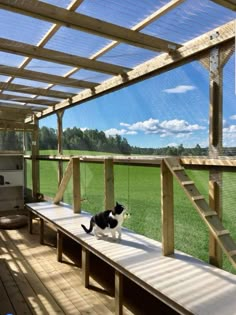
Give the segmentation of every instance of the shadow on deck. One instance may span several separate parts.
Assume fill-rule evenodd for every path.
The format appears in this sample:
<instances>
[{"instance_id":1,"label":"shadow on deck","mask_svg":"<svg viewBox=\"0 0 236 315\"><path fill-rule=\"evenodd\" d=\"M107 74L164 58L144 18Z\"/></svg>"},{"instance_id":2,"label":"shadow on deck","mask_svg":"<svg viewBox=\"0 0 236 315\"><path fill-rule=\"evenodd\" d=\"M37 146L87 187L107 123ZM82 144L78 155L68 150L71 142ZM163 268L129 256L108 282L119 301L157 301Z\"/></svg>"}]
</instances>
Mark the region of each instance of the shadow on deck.
<instances>
[{"instance_id":1,"label":"shadow on deck","mask_svg":"<svg viewBox=\"0 0 236 315\"><path fill-rule=\"evenodd\" d=\"M0 230L0 294L1 298L0 309L0 315L11 314L79 314L86 315L93 314L99 314L103 315L110 314L114 314L115 310L114 301L114 269L97 257L92 254L90 260L90 282L89 289L84 288L81 275L81 248L79 244L66 237L64 239L64 247L63 264L56 261L56 233L47 226L45 230L45 241L48 245L39 245L38 226L37 221L34 224L34 234L30 235L25 227L17 230ZM124 314L143 314L147 315L158 314L178 314L150 294L125 277L124 280Z\"/></svg>"}]
</instances>

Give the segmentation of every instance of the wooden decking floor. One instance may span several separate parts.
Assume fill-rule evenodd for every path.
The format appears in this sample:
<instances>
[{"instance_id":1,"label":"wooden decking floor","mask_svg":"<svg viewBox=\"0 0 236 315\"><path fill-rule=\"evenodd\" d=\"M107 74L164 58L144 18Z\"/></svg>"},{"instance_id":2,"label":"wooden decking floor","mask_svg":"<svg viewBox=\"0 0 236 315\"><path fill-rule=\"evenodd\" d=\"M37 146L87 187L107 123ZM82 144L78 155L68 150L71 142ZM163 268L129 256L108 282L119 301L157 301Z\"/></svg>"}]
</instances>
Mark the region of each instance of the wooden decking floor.
<instances>
[{"instance_id":1,"label":"wooden decking floor","mask_svg":"<svg viewBox=\"0 0 236 315\"><path fill-rule=\"evenodd\" d=\"M70 314L83 315L96 314L105 315L114 314L114 298L99 284L95 280L90 279L91 286L95 289L88 289L84 288L81 278L81 269L67 256L63 256L64 263L57 262L56 257L56 250L53 239L51 246L44 245L40 245L36 225L34 228L35 235L28 234L27 228L23 228L16 230L0 230L0 315L11 314L17 315L30 314ZM124 308L124 315L132 314L128 309Z\"/></svg>"}]
</instances>

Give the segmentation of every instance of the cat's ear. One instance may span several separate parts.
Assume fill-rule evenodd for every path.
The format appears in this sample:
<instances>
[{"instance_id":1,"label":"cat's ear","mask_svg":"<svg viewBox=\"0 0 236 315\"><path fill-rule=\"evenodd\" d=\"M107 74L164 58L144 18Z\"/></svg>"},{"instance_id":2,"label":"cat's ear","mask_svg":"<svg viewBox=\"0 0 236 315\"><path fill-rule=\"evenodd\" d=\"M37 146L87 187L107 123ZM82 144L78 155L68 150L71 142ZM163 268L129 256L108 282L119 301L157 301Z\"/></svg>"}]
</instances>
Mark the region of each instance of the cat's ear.
<instances>
[{"instance_id":1,"label":"cat's ear","mask_svg":"<svg viewBox=\"0 0 236 315\"><path fill-rule=\"evenodd\" d=\"M119 204L116 200L116 206L120 205Z\"/></svg>"}]
</instances>

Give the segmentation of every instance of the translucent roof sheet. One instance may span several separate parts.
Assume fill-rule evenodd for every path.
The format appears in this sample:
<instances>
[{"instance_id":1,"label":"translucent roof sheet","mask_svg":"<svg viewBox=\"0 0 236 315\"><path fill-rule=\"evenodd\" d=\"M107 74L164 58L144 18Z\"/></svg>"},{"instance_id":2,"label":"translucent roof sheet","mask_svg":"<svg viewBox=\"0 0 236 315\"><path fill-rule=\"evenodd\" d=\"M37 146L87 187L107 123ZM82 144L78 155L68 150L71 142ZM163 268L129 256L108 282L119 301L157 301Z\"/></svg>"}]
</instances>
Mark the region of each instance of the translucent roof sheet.
<instances>
[{"instance_id":1,"label":"translucent roof sheet","mask_svg":"<svg viewBox=\"0 0 236 315\"><path fill-rule=\"evenodd\" d=\"M1 37L36 45L43 37L46 33L49 28L52 24L48 22L40 20L34 18L19 14L0 9L0 15L1 17L0 21Z\"/></svg>"},{"instance_id":2,"label":"translucent roof sheet","mask_svg":"<svg viewBox=\"0 0 236 315\"><path fill-rule=\"evenodd\" d=\"M192 39L213 29L230 21L236 17L235 12L228 9L222 7L216 4L211 1L205 0L198 0L196 6L196 2L192 1L185 1L176 8L168 13L161 17L143 30L144 33L162 38L179 43L183 43Z\"/></svg>"},{"instance_id":3,"label":"translucent roof sheet","mask_svg":"<svg viewBox=\"0 0 236 315\"><path fill-rule=\"evenodd\" d=\"M33 59L26 67L25 69L33 70L37 72L44 72L48 74L51 74L63 76L67 74L67 72L71 71L73 68L68 66L56 63L49 62L36 59Z\"/></svg>"},{"instance_id":4,"label":"translucent roof sheet","mask_svg":"<svg viewBox=\"0 0 236 315\"><path fill-rule=\"evenodd\" d=\"M81 98L82 102L87 98L97 96L96 93L103 93L114 88L119 88L124 84L130 84L130 80L139 81L150 72L155 71L155 67L161 67L162 63L154 65L155 60L174 60L178 55L178 49L208 32L220 27L224 30L224 34L232 39L235 34L231 24L228 34L223 26L236 18L235 12L210 0L188 0L182 1L160 0L156 1L150 0L139 1L135 0L52 0L4 1L0 0L0 81L8 83L1 84L0 95L0 102L5 101L3 95L23 96L25 106L32 101L30 97L34 96L34 100L49 110L45 115L61 108L61 101L65 107L75 105ZM50 103L50 99L58 103L53 108Z\"/></svg>"},{"instance_id":5,"label":"translucent roof sheet","mask_svg":"<svg viewBox=\"0 0 236 315\"><path fill-rule=\"evenodd\" d=\"M61 27L51 40L44 47L48 48L84 57L87 57L92 55L100 49L101 49L112 41L90 34L83 32L71 29L65 27Z\"/></svg>"},{"instance_id":6,"label":"translucent roof sheet","mask_svg":"<svg viewBox=\"0 0 236 315\"><path fill-rule=\"evenodd\" d=\"M76 11L83 14L118 25L130 28L144 19L162 6L169 2L169 0L156 1L148 0L136 1L138 0L127 0L123 1L117 0L103 1L102 6L99 0L87 0L82 2L82 3Z\"/></svg>"}]
</instances>

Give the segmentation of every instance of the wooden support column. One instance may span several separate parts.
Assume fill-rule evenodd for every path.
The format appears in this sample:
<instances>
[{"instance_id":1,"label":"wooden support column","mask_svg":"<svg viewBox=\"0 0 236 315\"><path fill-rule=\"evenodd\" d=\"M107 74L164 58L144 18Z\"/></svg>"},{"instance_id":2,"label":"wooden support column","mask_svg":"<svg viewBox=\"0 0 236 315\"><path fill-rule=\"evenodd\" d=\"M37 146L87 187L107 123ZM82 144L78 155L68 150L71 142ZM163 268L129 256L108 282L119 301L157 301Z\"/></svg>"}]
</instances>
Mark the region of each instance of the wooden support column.
<instances>
[{"instance_id":1,"label":"wooden support column","mask_svg":"<svg viewBox=\"0 0 236 315\"><path fill-rule=\"evenodd\" d=\"M122 315L123 313L123 276L119 271L115 271L115 315Z\"/></svg>"},{"instance_id":2,"label":"wooden support column","mask_svg":"<svg viewBox=\"0 0 236 315\"><path fill-rule=\"evenodd\" d=\"M87 288L89 287L89 252L86 248L82 247L82 281L86 289Z\"/></svg>"},{"instance_id":3,"label":"wooden support column","mask_svg":"<svg viewBox=\"0 0 236 315\"><path fill-rule=\"evenodd\" d=\"M40 244L42 244L43 246L44 242L44 221L41 217L40 220Z\"/></svg>"},{"instance_id":4,"label":"wooden support column","mask_svg":"<svg viewBox=\"0 0 236 315\"><path fill-rule=\"evenodd\" d=\"M81 209L81 197L80 172L80 159L78 158L72 158L72 171L73 189L73 207L74 213L80 213Z\"/></svg>"},{"instance_id":5,"label":"wooden support column","mask_svg":"<svg viewBox=\"0 0 236 315\"><path fill-rule=\"evenodd\" d=\"M221 63L220 48L216 47L211 50L210 55L210 100L210 108L209 131L209 157L216 159L222 154L222 127L223 123L222 118L222 73L223 68ZM222 218L222 175L220 171L210 170L209 175L209 204L212 209L217 212L220 219ZM209 262L214 265L218 267L222 267L222 251L215 239L210 232L209 237Z\"/></svg>"},{"instance_id":6,"label":"wooden support column","mask_svg":"<svg viewBox=\"0 0 236 315\"><path fill-rule=\"evenodd\" d=\"M39 161L36 159L39 154L39 133L38 120L34 115L34 122L35 128L32 134L32 194L35 199L37 199L37 195L40 191L40 187L39 170Z\"/></svg>"},{"instance_id":7,"label":"wooden support column","mask_svg":"<svg viewBox=\"0 0 236 315\"><path fill-rule=\"evenodd\" d=\"M33 217L33 213L30 211L28 211L28 230L29 234L32 234L32 229Z\"/></svg>"},{"instance_id":8,"label":"wooden support column","mask_svg":"<svg viewBox=\"0 0 236 315\"><path fill-rule=\"evenodd\" d=\"M174 253L174 208L173 185L173 176L171 172L167 166L164 160L162 160L161 167L161 200L162 222L162 252L164 256L170 255Z\"/></svg>"},{"instance_id":9,"label":"wooden support column","mask_svg":"<svg viewBox=\"0 0 236 315\"><path fill-rule=\"evenodd\" d=\"M65 110L56 112L57 114L57 131L58 149L58 155L63 155L63 120L64 111ZM63 161L58 161L58 188L60 184L63 176Z\"/></svg>"},{"instance_id":10,"label":"wooden support column","mask_svg":"<svg viewBox=\"0 0 236 315\"><path fill-rule=\"evenodd\" d=\"M105 209L113 209L114 207L114 173L113 162L113 158L109 157L104 160L104 179L105 195L104 206L105 204Z\"/></svg>"},{"instance_id":11,"label":"wooden support column","mask_svg":"<svg viewBox=\"0 0 236 315\"><path fill-rule=\"evenodd\" d=\"M61 231L57 230L57 261L62 262L63 246L63 235Z\"/></svg>"}]
</instances>

